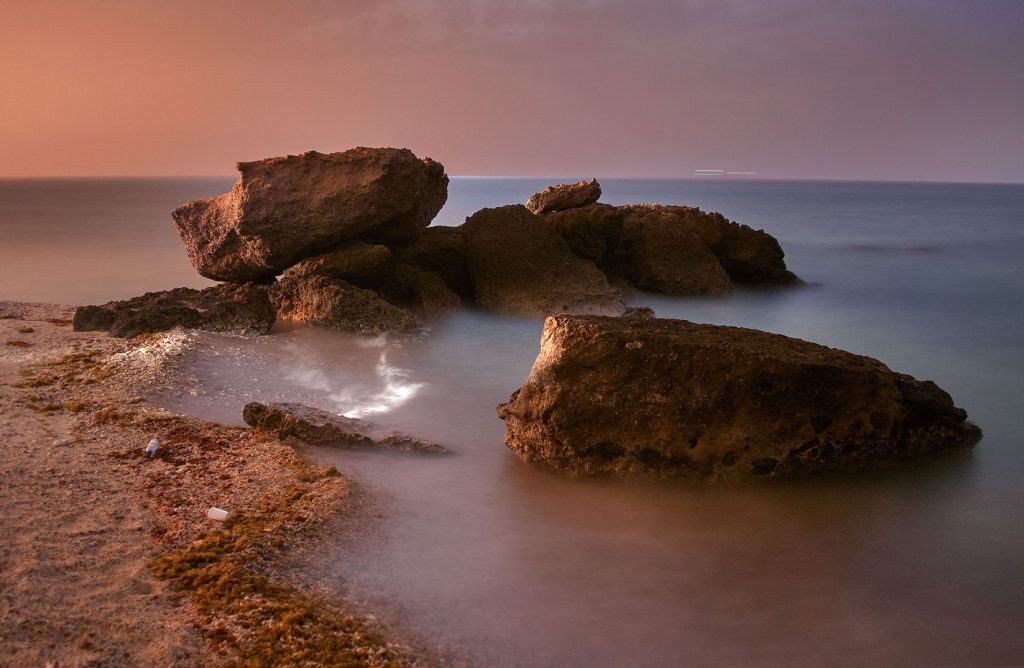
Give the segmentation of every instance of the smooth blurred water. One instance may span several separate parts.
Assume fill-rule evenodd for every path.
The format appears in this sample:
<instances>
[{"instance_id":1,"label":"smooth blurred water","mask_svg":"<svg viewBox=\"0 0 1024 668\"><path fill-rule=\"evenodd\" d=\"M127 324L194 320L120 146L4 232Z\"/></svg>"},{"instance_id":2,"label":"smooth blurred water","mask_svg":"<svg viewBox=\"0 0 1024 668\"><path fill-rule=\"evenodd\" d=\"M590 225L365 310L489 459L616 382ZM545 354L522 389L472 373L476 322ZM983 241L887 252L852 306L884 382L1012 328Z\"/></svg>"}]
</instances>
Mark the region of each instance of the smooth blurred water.
<instances>
[{"instance_id":1,"label":"smooth blurred water","mask_svg":"<svg viewBox=\"0 0 1024 668\"><path fill-rule=\"evenodd\" d=\"M415 631L446 642L477 665L573 666L983 666L1024 664L1024 356L1024 186L726 181L603 181L606 202L647 201L694 204L767 231L781 239L791 269L817 287L685 299L635 295L632 303L652 305L659 316L758 327L877 357L897 370L937 381L983 427L986 435L973 454L883 474L732 490L566 479L524 466L504 446L494 407L524 380L539 344L540 322L465 311L429 324L423 332L369 339L301 328L254 340L205 334L189 362L199 381L194 394L163 398L165 404L238 425L240 407L250 399L299 401L366 418L444 443L457 454L434 458L314 449L377 498L368 522L331 539L308 565L308 575L365 602ZM149 265L147 289L194 283L167 217L177 202L224 190L225 181L77 183L69 200L57 182L31 182L32 203L10 194L27 183L1 182L0 298L102 301L143 291L117 257ZM524 200L548 180L456 178L438 224L456 224L477 208ZM81 267L74 279L35 280L44 268ZM13 279L10 258L22 263Z\"/></svg>"}]
</instances>

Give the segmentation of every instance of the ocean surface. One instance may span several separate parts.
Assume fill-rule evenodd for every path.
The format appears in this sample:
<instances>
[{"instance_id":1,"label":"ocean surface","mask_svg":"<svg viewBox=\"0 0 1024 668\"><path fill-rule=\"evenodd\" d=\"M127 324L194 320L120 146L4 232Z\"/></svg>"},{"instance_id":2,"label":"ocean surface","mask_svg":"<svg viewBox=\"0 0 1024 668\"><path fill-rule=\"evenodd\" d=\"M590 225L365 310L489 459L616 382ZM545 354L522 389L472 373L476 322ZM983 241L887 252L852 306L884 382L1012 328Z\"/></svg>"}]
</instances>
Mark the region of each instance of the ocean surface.
<instances>
[{"instance_id":1,"label":"ocean surface","mask_svg":"<svg viewBox=\"0 0 1024 668\"><path fill-rule=\"evenodd\" d=\"M477 666L1024 666L1024 221L1024 186L720 180L602 180L605 202L686 203L770 232L782 242L790 269L814 286L699 298L632 295L629 303L652 306L660 316L761 328L880 358L895 370L938 382L986 433L973 453L884 473L741 489L694 489L660 484L566 479L529 468L504 447L495 407L524 381L538 348L541 322L465 311L430 323L418 333L370 338L299 328L256 339L203 334L189 362L198 382L191 392L160 398L166 405L236 425L241 407L251 399L300 401L440 441L456 454L433 458L311 449L313 456L340 467L370 499L371 520L330 539L305 566L308 578L351 597L403 629L438 640ZM226 191L232 179L0 180L0 299L94 303L177 286L210 284L193 272L170 222L170 211L181 202ZM435 223L453 226L480 207L523 201L551 179L452 178L449 201Z\"/></svg>"}]
</instances>

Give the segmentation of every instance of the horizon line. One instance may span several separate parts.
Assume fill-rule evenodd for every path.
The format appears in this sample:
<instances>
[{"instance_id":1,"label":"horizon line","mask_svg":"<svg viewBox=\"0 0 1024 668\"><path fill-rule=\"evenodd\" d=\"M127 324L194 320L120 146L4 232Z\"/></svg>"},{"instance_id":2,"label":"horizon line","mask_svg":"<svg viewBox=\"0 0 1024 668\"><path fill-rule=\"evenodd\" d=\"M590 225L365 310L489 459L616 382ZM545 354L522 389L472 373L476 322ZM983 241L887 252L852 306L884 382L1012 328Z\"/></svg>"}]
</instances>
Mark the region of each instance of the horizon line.
<instances>
[{"instance_id":1,"label":"horizon line","mask_svg":"<svg viewBox=\"0 0 1024 668\"><path fill-rule=\"evenodd\" d=\"M810 182L833 183L865 183L977 185L1019 186L1024 185L1024 181L941 180L900 178L891 179L855 177L843 178L751 176L749 175L732 175L740 177L732 180L751 182ZM0 181L63 180L129 180L192 179L238 179L237 173L227 174L159 174L131 175L115 174L99 175L0 175ZM524 175L486 175L448 174L449 178L470 179L491 179L546 180L555 183L564 183L580 178L576 176ZM706 175L692 173L684 176L601 176L599 180L618 181L693 181L708 182ZM724 173L719 175L724 177L714 181L730 181Z\"/></svg>"}]
</instances>

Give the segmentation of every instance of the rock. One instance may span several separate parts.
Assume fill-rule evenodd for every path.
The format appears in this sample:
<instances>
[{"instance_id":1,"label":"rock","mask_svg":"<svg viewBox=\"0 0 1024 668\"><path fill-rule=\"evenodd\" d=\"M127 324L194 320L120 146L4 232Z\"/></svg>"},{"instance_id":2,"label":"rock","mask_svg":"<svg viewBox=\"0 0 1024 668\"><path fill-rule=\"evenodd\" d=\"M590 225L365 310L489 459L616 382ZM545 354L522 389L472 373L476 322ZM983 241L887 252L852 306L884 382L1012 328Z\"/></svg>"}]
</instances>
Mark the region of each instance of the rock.
<instances>
[{"instance_id":1,"label":"rock","mask_svg":"<svg viewBox=\"0 0 1024 668\"><path fill-rule=\"evenodd\" d=\"M457 310L462 304L462 299L449 288L439 274L404 262L393 266L390 276L381 287L381 294L391 303L398 304L424 315L438 315Z\"/></svg>"},{"instance_id":2,"label":"rock","mask_svg":"<svg viewBox=\"0 0 1024 668\"><path fill-rule=\"evenodd\" d=\"M622 276L639 289L675 295L724 294L732 291L732 281L720 261L695 233L661 210L655 210L640 217L629 213L625 217L616 250L605 260L604 267L610 276Z\"/></svg>"},{"instance_id":3,"label":"rock","mask_svg":"<svg viewBox=\"0 0 1024 668\"><path fill-rule=\"evenodd\" d=\"M877 360L779 335L748 329L696 324L681 320L554 315L545 321L539 354L525 384L497 409L507 428L505 443L527 462L575 474L644 475L672 479L725 482L790 477L819 472L879 467L916 456L969 448L980 439L981 432L936 384L895 373Z\"/></svg>"},{"instance_id":4,"label":"rock","mask_svg":"<svg viewBox=\"0 0 1024 668\"><path fill-rule=\"evenodd\" d=\"M276 320L266 287L249 284L233 284L227 283L201 290L181 288L160 292L152 292L128 300L111 302L100 306L83 306L76 310L73 322L73 331L108 331L114 336L128 338L144 333L165 331L178 326L212 331L245 334L266 334Z\"/></svg>"},{"instance_id":5,"label":"rock","mask_svg":"<svg viewBox=\"0 0 1024 668\"><path fill-rule=\"evenodd\" d=\"M574 255L556 228L521 205L511 205L492 209L482 209L471 216L462 227L464 237L468 270L473 283L477 304L486 310L516 314L543 314L567 312L620 313L624 308L619 293L609 285L605 276L595 265Z\"/></svg>"},{"instance_id":6,"label":"rock","mask_svg":"<svg viewBox=\"0 0 1024 668\"><path fill-rule=\"evenodd\" d=\"M590 181L582 181L572 184L560 184L548 187L543 191L536 193L529 198L526 207L532 212L538 214L567 210L588 205L597 201L601 195L601 187L595 178Z\"/></svg>"},{"instance_id":7,"label":"rock","mask_svg":"<svg viewBox=\"0 0 1024 668\"><path fill-rule=\"evenodd\" d=\"M473 286L468 270L464 245L463 231L460 227L442 226L438 225L427 228L419 238L408 244L391 246L395 261L408 263L425 270L437 273L454 293L464 298L473 298Z\"/></svg>"},{"instance_id":8,"label":"rock","mask_svg":"<svg viewBox=\"0 0 1024 668\"><path fill-rule=\"evenodd\" d=\"M281 319L334 329L345 332L359 334L377 334L388 331L401 331L415 328L418 324L414 315L407 310L391 304L372 291L351 285L343 281L318 275L295 275L287 272L269 289L270 300Z\"/></svg>"},{"instance_id":9,"label":"rock","mask_svg":"<svg viewBox=\"0 0 1024 668\"><path fill-rule=\"evenodd\" d=\"M649 307L627 307L620 316L624 318L654 319L656 316L655 311Z\"/></svg>"},{"instance_id":10,"label":"rock","mask_svg":"<svg viewBox=\"0 0 1024 668\"><path fill-rule=\"evenodd\" d=\"M580 208L548 214L546 219L552 223L577 255L595 263L611 277L628 279L642 289L676 294L703 294L727 292L732 286L726 284L723 272L734 284L771 285L801 282L786 268L783 251L777 240L765 232L732 222L717 213L708 214L694 207L644 204L617 206L596 204ZM717 269L706 252L681 230L686 230L697 237L716 259L722 270Z\"/></svg>"},{"instance_id":11,"label":"rock","mask_svg":"<svg viewBox=\"0 0 1024 668\"><path fill-rule=\"evenodd\" d=\"M338 415L297 403L279 403L265 404L252 401L244 406L242 415L245 422L251 426L273 432L282 438L290 436L311 444L350 447L381 447L406 452L442 453L449 452L446 448L438 444L394 431L383 434L380 426L370 422Z\"/></svg>"},{"instance_id":12,"label":"rock","mask_svg":"<svg viewBox=\"0 0 1024 668\"><path fill-rule=\"evenodd\" d=\"M294 275L321 275L342 280L361 287L372 288L377 286L384 280L391 266L391 252L387 246L354 241L342 245L332 251L306 258L287 269L287 273Z\"/></svg>"},{"instance_id":13,"label":"rock","mask_svg":"<svg viewBox=\"0 0 1024 668\"><path fill-rule=\"evenodd\" d=\"M448 180L442 165L427 158L421 160L407 149L379 148L358 148L339 153L324 154L313 151L298 155L238 163L241 176L230 192L216 197L186 203L175 210L172 217L193 264L201 275L218 280L241 281L268 281L299 260L350 240L384 243L408 242L419 236L446 201Z\"/></svg>"},{"instance_id":14,"label":"rock","mask_svg":"<svg viewBox=\"0 0 1024 668\"><path fill-rule=\"evenodd\" d=\"M626 216L639 220L673 220L699 237L717 258L731 279L738 283L768 285L800 282L798 278L785 267L784 254L778 241L768 233L730 221L718 213L706 213L695 207L651 205L630 205L623 207Z\"/></svg>"}]
</instances>

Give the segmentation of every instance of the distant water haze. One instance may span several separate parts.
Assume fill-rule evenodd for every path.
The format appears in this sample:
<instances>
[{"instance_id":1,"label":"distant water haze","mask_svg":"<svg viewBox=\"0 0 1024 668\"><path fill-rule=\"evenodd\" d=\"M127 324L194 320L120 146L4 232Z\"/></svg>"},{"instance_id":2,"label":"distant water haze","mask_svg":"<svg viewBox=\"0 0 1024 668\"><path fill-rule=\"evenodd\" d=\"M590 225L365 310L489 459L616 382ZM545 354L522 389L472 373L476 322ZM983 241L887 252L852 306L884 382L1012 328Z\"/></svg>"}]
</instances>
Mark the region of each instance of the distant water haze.
<instances>
[{"instance_id":1,"label":"distant water haze","mask_svg":"<svg viewBox=\"0 0 1024 668\"><path fill-rule=\"evenodd\" d=\"M877 357L896 370L939 382L984 430L986 435L972 454L890 473L729 490L570 479L536 470L520 462L504 445L495 407L522 383L538 350L541 322L463 311L409 334L362 338L302 327L255 339L205 334L185 361L196 377L195 393L157 398L167 406L236 425L248 400L295 401L362 417L443 443L455 454L429 458L315 449L311 455L344 471L368 500L354 530L331 536L304 568L308 580L354 598L406 630L440 641L475 664L502 666L714 666L1013 665L1024 661L1022 564L1024 451L1020 405L1024 384L1020 332L1024 330L1024 186L750 181L741 179L629 181L603 179L604 201L685 203L716 211L779 237L792 270L818 287L738 292L732 296L683 299L640 294L629 301L652 306L660 316L761 328ZM186 181L2 182L0 297L94 302L202 281L192 272L167 216L175 203L223 191L230 179ZM455 224L480 207L523 201L548 180L455 178L438 224Z\"/></svg>"}]
</instances>

